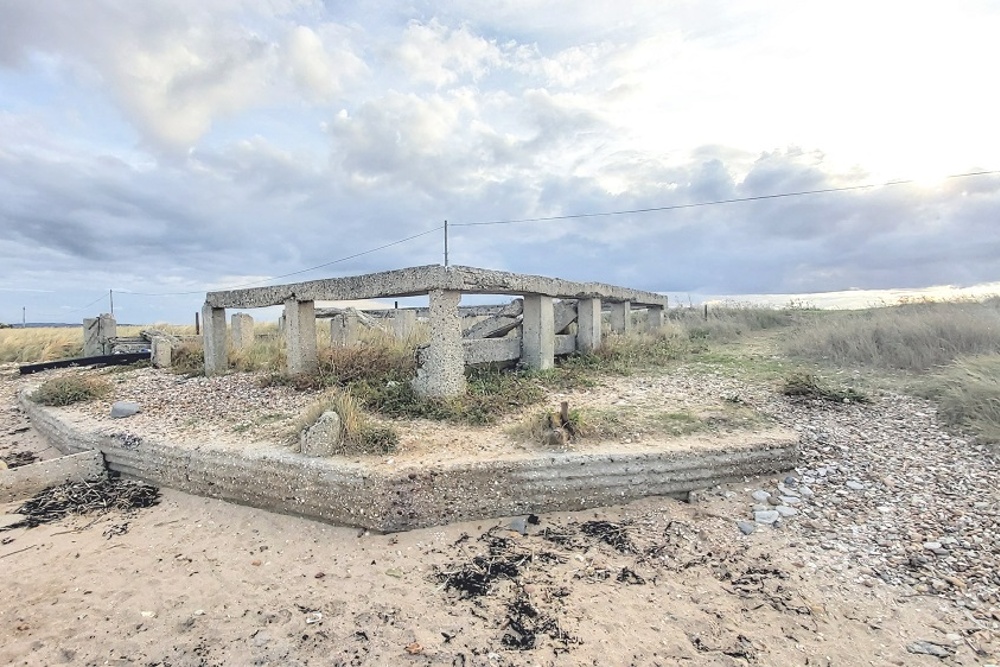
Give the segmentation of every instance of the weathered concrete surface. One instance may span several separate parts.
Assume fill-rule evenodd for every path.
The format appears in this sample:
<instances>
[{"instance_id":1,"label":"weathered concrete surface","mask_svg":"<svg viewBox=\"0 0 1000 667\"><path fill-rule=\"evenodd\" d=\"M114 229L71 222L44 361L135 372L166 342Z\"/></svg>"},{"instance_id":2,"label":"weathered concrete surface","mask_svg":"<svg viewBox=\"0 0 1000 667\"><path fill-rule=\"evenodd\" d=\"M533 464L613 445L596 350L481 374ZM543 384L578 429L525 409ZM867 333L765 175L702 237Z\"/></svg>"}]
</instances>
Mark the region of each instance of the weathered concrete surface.
<instances>
[{"instance_id":1,"label":"weathered concrete surface","mask_svg":"<svg viewBox=\"0 0 1000 667\"><path fill-rule=\"evenodd\" d=\"M103 457L99 451L91 450L27 465L7 470L0 471L0 503L11 502L28 498L50 487L73 481L97 481L106 477L107 473Z\"/></svg>"},{"instance_id":2,"label":"weathered concrete surface","mask_svg":"<svg viewBox=\"0 0 1000 667\"><path fill-rule=\"evenodd\" d=\"M632 328L630 303L626 301L612 304L611 311L611 328L612 332L622 335L626 335L631 332Z\"/></svg>"},{"instance_id":3,"label":"weathered concrete surface","mask_svg":"<svg viewBox=\"0 0 1000 667\"><path fill-rule=\"evenodd\" d=\"M329 456L338 451L342 436L342 423L338 413L332 410L323 413L315 423L300 434L299 452L308 456Z\"/></svg>"},{"instance_id":4,"label":"weathered concrete surface","mask_svg":"<svg viewBox=\"0 0 1000 667\"><path fill-rule=\"evenodd\" d=\"M651 306L647 308L646 326L646 330L650 332L655 332L662 328L664 324L664 309L661 307Z\"/></svg>"},{"instance_id":5,"label":"weathered concrete surface","mask_svg":"<svg viewBox=\"0 0 1000 667\"><path fill-rule=\"evenodd\" d=\"M253 308L280 305L289 300L326 300L341 301L408 296L426 294L435 291L453 291L470 294L490 294L519 295L536 294L564 299L601 298L607 302L629 301L637 305L652 305L667 306L667 297L655 293L593 282L576 282L541 276L520 274L459 266L448 267L430 265L364 275L302 282L285 285L212 292L207 293L206 303L217 308Z\"/></svg>"},{"instance_id":6,"label":"weathered concrete surface","mask_svg":"<svg viewBox=\"0 0 1000 667\"><path fill-rule=\"evenodd\" d=\"M521 359L522 344L520 335L497 338L469 339L462 339L465 363L468 366L515 361ZM571 354L576 351L576 336L571 334L562 334L554 336L553 354L559 356Z\"/></svg>"},{"instance_id":7,"label":"weathered concrete surface","mask_svg":"<svg viewBox=\"0 0 1000 667\"><path fill-rule=\"evenodd\" d=\"M255 340L254 327L254 321L253 317L245 313L234 313L231 317L231 328L232 346L234 350L241 350L248 349L253 346Z\"/></svg>"},{"instance_id":8,"label":"weathered concrete surface","mask_svg":"<svg viewBox=\"0 0 1000 667\"><path fill-rule=\"evenodd\" d=\"M585 353L591 353L600 346L602 333L602 318L601 313L602 305L600 299L582 299L577 302L577 345L580 352Z\"/></svg>"},{"instance_id":9,"label":"weathered concrete surface","mask_svg":"<svg viewBox=\"0 0 1000 667\"><path fill-rule=\"evenodd\" d=\"M458 307L461 297L461 292L435 290L430 293L430 345L424 356L422 366L418 369L416 378L412 381L414 389L422 396L437 397L448 397L459 396L465 392L466 384L464 372L464 356L461 332L461 319L458 313Z\"/></svg>"},{"instance_id":10,"label":"weathered concrete surface","mask_svg":"<svg viewBox=\"0 0 1000 667\"><path fill-rule=\"evenodd\" d=\"M554 365L554 337L555 333L553 301L551 297L535 295L526 295L524 299L522 330L522 346L521 361L528 368L539 370L551 369Z\"/></svg>"},{"instance_id":11,"label":"weathered concrete surface","mask_svg":"<svg viewBox=\"0 0 1000 667\"><path fill-rule=\"evenodd\" d=\"M387 532L439 525L456 521L616 505L652 495L684 496L689 491L792 469L797 459L797 434L783 430L721 438L716 445L633 453L545 453L488 461L448 464L385 466L378 462L360 463L344 458L310 458L276 447L257 447L245 450L224 449L207 444L184 448L122 432L102 433L81 428L65 411L35 405L21 392L20 401L35 427L64 453L99 448L111 470L160 485L271 510Z\"/></svg>"},{"instance_id":12,"label":"weathered concrete surface","mask_svg":"<svg viewBox=\"0 0 1000 667\"><path fill-rule=\"evenodd\" d=\"M523 300L516 299L484 319L463 330L462 334L464 338L491 338L502 337L520 325L523 308ZM461 306L459 310L461 317L474 317L483 315L468 315Z\"/></svg>"},{"instance_id":13,"label":"weathered concrete surface","mask_svg":"<svg viewBox=\"0 0 1000 667\"><path fill-rule=\"evenodd\" d=\"M413 310L400 309L391 311L392 313L390 320L391 329L395 338L400 340L404 340L409 336L413 334L416 328L417 322L416 312Z\"/></svg>"},{"instance_id":14,"label":"weathered concrete surface","mask_svg":"<svg viewBox=\"0 0 1000 667\"><path fill-rule=\"evenodd\" d=\"M289 300L285 304L286 326L285 335L287 366L287 372L291 375L314 373L318 367L318 360L316 326L316 319L314 313L314 302Z\"/></svg>"},{"instance_id":15,"label":"weathered concrete surface","mask_svg":"<svg viewBox=\"0 0 1000 667\"><path fill-rule=\"evenodd\" d=\"M117 336L116 320L111 314L105 313L96 318L87 318L83 320L83 356L96 356L113 354L109 340Z\"/></svg>"},{"instance_id":16,"label":"weathered concrete surface","mask_svg":"<svg viewBox=\"0 0 1000 667\"><path fill-rule=\"evenodd\" d=\"M224 373L228 367L228 336L226 318L226 312L224 308L216 308L206 303L202 309L202 320L205 372L207 376Z\"/></svg>"},{"instance_id":17,"label":"weathered concrete surface","mask_svg":"<svg viewBox=\"0 0 1000 667\"><path fill-rule=\"evenodd\" d=\"M360 325L357 312L353 310L348 310L335 315L330 319L330 328L331 344L334 346L351 346L358 342Z\"/></svg>"}]
</instances>

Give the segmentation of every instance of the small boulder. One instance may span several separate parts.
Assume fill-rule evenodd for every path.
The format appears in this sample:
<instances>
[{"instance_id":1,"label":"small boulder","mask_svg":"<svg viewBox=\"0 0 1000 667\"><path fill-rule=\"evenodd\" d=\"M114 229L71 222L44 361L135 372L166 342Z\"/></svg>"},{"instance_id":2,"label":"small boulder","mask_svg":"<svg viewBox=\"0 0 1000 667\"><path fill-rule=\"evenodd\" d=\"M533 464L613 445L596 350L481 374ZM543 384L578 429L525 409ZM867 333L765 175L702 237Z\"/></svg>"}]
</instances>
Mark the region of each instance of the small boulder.
<instances>
[{"instance_id":1,"label":"small boulder","mask_svg":"<svg viewBox=\"0 0 1000 667\"><path fill-rule=\"evenodd\" d=\"M112 404L110 416L113 418L124 418L129 417L140 412L141 408L138 403L126 401L118 401Z\"/></svg>"},{"instance_id":2,"label":"small boulder","mask_svg":"<svg viewBox=\"0 0 1000 667\"><path fill-rule=\"evenodd\" d=\"M339 449L342 437L341 428L341 419L335 411L325 411L315 423L300 434L300 450L304 455L317 457L334 455Z\"/></svg>"}]
</instances>

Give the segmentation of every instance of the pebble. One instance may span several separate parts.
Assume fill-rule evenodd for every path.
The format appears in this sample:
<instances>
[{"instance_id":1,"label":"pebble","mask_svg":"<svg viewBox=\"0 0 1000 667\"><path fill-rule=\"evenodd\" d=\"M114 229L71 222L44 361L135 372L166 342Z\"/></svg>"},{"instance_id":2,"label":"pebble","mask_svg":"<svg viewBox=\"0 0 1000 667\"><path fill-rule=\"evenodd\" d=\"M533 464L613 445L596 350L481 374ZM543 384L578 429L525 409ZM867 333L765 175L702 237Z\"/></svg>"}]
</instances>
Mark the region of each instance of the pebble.
<instances>
[{"instance_id":1,"label":"pebble","mask_svg":"<svg viewBox=\"0 0 1000 667\"><path fill-rule=\"evenodd\" d=\"M749 535L754 532L757 524L747 521L742 520L737 522L737 525L742 534Z\"/></svg>"},{"instance_id":2,"label":"pebble","mask_svg":"<svg viewBox=\"0 0 1000 667\"><path fill-rule=\"evenodd\" d=\"M851 489L856 491L865 489L865 485L854 480L850 480L846 482L846 486Z\"/></svg>"},{"instance_id":3,"label":"pebble","mask_svg":"<svg viewBox=\"0 0 1000 667\"><path fill-rule=\"evenodd\" d=\"M768 491L758 489L751 494L753 499L759 503L766 503L772 495Z\"/></svg>"},{"instance_id":4,"label":"pebble","mask_svg":"<svg viewBox=\"0 0 1000 667\"><path fill-rule=\"evenodd\" d=\"M136 403L127 401L117 401L112 404L110 413L110 417L116 419L130 417L140 412L141 410L140 406Z\"/></svg>"},{"instance_id":5,"label":"pebble","mask_svg":"<svg viewBox=\"0 0 1000 667\"><path fill-rule=\"evenodd\" d=\"M783 505L779 505L775 507L775 511L782 517L790 517L798 514L798 510L794 508Z\"/></svg>"},{"instance_id":6,"label":"pebble","mask_svg":"<svg viewBox=\"0 0 1000 667\"><path fill-rule=\"evenodd\" d=\"M778 511L774 510L766 510L764 511L758 511L754 512L754 518L757 523L766 524L773 524L780 519L780 515Z\"/></svg>"}]
</instances>

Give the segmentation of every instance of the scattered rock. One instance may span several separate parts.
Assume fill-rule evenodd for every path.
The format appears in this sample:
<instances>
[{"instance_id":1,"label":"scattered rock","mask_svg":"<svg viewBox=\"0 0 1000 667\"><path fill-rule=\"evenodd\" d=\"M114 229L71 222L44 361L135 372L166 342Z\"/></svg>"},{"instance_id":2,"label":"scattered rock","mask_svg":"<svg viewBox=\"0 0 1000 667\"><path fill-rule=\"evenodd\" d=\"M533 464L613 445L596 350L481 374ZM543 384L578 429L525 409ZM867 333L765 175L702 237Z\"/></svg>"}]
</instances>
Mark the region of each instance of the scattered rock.
<instances>
[{"instance_id":1,"label":"scattered rock","mask_svg":"<svg viewBox=\"0 0 1000 667\"><path fill-rule=\"evenodd\" d=\"M955 652L953 648L949 646L928 641L922 640L910 643L905 647L909 653L931 655L940 658L950 657Z\"/></svg>"},{"instance_id":2,"label":"scattered rock","mask_svg":"<svg viewBox=\"0 0 1000 667\"><path fill-rule=\"evenodd\" d=\"M141 411L139 404L133 402L123 401L117 401L112 404L110 416L113 418L124 418L129 417L138 413Z\"/></svg>"},{"instance_id":3,"label":"scattered rock","mask_svg":"<svg viewBox=\"0 0 1000 667\"><path fill-rule=\"evenodd\" d=\"M794 508L783 505L779 505L775 507L775 511L782 517L790 517L798 514L798 510Z\"/></svg>"},{"instance_id":4,"label":"scattered rock","mask_svg":"<svg viewBox=\"0 0 1000 667\"><path fill-rule=\"evenodd\" d=\"M755 490L752 494L752 498L759 503L766 503L772 495L768 491L758 489L760 490Z\"/></svg>"},{"instance_id":5,"label":"scattered rock","mask_svg":"<svg viewBox=\"0 0 1000 667\"><path fill-rule=\"evenodd\" d=\"M774 510L767 510L765 511L758 511L754 513L754 518L757 523L770 525L775 523L780 519L780 515L778 511Z\"/></svg>"},{"instance_id":6,"label":"scattered rock","mask_svg":"<svg viewBox=\"0 0 1000 667\"><path fill-rule=\"evenodd\" d=\"M857 491L865 489L865 485L859 482L852 480L846 481L846 486L851 489Z\"/></svg>"},{"instance_id":7,"label":"scattered rock","mask_svg":"<svg viewBox=\"0 0 1000 667\"><path fill-rule=\"evenodd\" d=\"M756 525L755 523L741 520L737 522L737 525L742 534L749 535L755 531Z\"/></svg>"}]
</instances>

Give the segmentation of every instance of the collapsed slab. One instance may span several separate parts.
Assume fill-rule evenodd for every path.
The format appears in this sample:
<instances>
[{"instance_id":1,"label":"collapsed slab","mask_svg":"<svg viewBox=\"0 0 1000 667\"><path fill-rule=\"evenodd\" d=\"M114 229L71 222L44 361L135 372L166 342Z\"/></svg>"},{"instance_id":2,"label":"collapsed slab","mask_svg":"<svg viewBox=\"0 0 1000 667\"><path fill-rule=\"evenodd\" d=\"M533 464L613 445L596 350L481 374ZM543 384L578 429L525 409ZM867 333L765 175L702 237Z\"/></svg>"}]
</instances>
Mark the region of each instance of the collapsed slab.
<instances>
[{"instance_id":1,"label":"collapsed slab","mask_svg":"<svg viewBox=\"0 0 1000 667\"><path fill-rule=\"evenodd\" d=\"M63 452L100 451L111 470L155 484L271 510L384 532L393 532L466 520L545 512L575 510L618 504L653 495L684 496L690 491L757 476L781 472L795 467L798 437L786 429L724 437L711 444L690 447L679 441L654 451L618 453L605 451L592 453L538 452L489 460L426 464L390 465L378 458L368 462L337 458L309 458L274 445L241 450L204 443L183 447L121 430L99 429L64 410L35 405L23 391L18 399L35 427Z\"/></svg>"}]
</instances>

